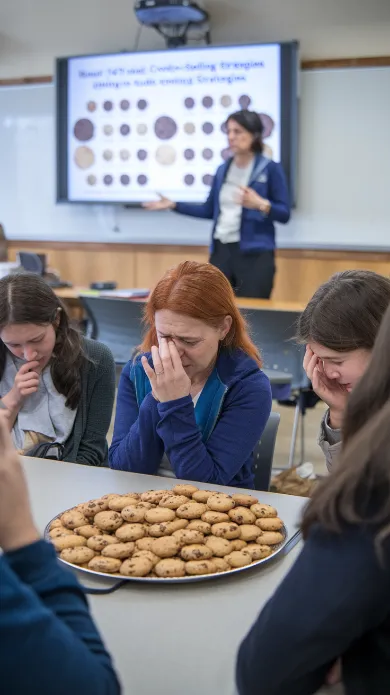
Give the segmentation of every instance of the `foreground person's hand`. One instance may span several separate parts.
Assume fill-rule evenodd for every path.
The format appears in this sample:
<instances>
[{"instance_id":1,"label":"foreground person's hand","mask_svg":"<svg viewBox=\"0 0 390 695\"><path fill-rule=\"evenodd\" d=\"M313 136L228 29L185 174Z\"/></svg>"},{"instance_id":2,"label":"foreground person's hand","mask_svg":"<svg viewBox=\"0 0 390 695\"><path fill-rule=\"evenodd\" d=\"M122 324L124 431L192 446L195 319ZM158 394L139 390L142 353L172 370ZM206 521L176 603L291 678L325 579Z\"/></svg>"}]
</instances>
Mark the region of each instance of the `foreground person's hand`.
<instances>
[{"instance_id":1,"label":"foreground person's hand","mask_svg":"<svg viewBox=\"0 0 390 695\"><path fill-rule=\"evenodd\" d=\"M39 539L39 534L34 523L30 506L26 481L23 472L20 459L14 447L8 428L7 418L4 413L0 412L0 547L5 551L15 550Z\"/></svg>"}]
</instances>

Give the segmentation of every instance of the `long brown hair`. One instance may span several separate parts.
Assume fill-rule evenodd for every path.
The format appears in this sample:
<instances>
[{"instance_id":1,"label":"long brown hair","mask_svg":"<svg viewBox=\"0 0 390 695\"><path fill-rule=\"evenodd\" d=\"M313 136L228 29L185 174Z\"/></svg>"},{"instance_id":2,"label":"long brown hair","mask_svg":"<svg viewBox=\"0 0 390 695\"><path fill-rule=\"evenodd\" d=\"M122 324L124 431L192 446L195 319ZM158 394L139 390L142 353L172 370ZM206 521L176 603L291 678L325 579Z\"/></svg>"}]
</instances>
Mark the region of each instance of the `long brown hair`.
<instances>
[{"instance_id":1,"label":"long brown hair","mask_svg":"<svg viewBox=\"0 0 390 695\"><path fill-rule=\"evenodd\" d=\"M371 271L363 270L350 270L335 274L326 282L318 288L298 320L296 340L301 343L316 342L334 351L347 352L360 348L372 350L381 321L390 301L390 279Z\"/></svg>"},{"instance_id":2,"label":"long brown hair","mask_svg":"<svg viewBox=\"0 0 390 695\"><path fill-rule=\"evenodd\" d=\"M231 285L221 271L211 264L192 261L185 261L167 271L153 290L146 305L144 313L144 321L147 331L140 349L145 352L150 350L153 345L158 345L155 324L155 313L160 310L167 309L195 318L215 328L219 327L225 317L230 314L232 321L230 330L221 342L221 348L234 349L239 348L255 360L261 368L262 361L258 350L250 338L245 320L237 307Z\"/></svg>"},{"instance_id":3,"label":"long brown hair","mask_svg":"<svg viewBox=\"0 0 390 695\"><path fill-rule=\"evenodd\" d=\"M69 319L64 305L44 280L40 276L30 273L22 273L6 276L0 280L0 332L6 325L15 324L28 324L45 325L52 324L56 333L56 341L50 365L52 380L57 391L66 397L66 405L72 409L76 409L79 403L81 395L81 383L80 372L87 358L84 354L80 335L69 323ZM0 380L4 372L8 349L0 338Z\"/></svg>"},{"instance_id":4,"label":"long brown hair","mask_svg":"<svg viewBox=\"0 0 390 695\"><path fill-rule=\"evenodd\" d=\"M305 537L313 524L318 522L330 531L341 532L343 524L359 525L365 524L374 528L376 547L379 554L383 548L383 542L390 537L390 340L390 304L389 304L376 339L369 366L349 398L343 426L343 449L336 468L315 491L303 517L302 527Z\"/></svg>"}]
</instances>

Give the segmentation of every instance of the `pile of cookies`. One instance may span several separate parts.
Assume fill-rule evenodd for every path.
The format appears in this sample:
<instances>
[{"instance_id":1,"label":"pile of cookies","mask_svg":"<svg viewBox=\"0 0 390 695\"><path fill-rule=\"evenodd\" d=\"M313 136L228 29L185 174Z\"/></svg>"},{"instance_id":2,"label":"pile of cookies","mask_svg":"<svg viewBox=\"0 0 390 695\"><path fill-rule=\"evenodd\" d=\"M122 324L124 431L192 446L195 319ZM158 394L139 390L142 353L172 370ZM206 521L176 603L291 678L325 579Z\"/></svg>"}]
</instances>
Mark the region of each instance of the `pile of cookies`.
<instances>
[{"instance_id":1,"label":"pile of cookies","mask_svg":"<svg viewBox=\"0 0 390 695\"><path fill-rule=\"evenodd\" d=\"M49 535L61 559L82 568L98 572L131 577L162 578L176 578L225 572L250 565L271 555L285 538L283 521L279 519L275 508L259 502L257 498L245 493L229 495L217 492L201 490L191 484L178 484L171 490L152 490L141 493L111 494L79 505L59 516L49 525Z\"/></svg>"}]
</instances>

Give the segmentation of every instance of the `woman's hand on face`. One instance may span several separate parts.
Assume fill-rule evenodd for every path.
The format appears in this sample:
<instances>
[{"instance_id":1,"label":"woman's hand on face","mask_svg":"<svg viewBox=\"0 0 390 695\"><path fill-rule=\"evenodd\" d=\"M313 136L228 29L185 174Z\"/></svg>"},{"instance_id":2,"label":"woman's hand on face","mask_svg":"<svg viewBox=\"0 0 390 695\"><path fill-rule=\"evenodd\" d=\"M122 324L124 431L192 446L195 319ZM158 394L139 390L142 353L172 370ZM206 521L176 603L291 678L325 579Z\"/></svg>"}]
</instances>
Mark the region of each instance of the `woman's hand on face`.
<instances>
[{"instance_id":1,"label":"woman's hand on face","mask_svg":"<svg viewBox=\"0 0 390 695\"><path fill-rule=\"evenodd\" d=\"M174 209L176 204L176 203L166 197L162 195L158 194L160 199L156 201L147 202L142 204L142 207L148 210L154 211Z\"/></svg>"},{"instance_id":2,"label":"woman's hand on face","mask_svg":"<svg viewBox=\"0 0 390 695\"><path fill-rule=\"evenodd\" d=\"M348 393L343 386L336 381L328 378L325 373L322 362L318 356L307 346L303 364L304 369L309 379L312 383L313 389L318 396L327 404L330 410L330 426L335 429L339 429L342 425L345 410L347 405Z\"/></svg>"},{"instance_id":3,"label":"woman's hand on face","mask_svg":"<svg viewBox=\"0 0 390 695\"><path fill-rule=\"evenodd\" d=\"M142 357L142 364L151 385L153 394L158 401L163 402L171 401L179 399L189 395L191 387L191 381L183 368L179 354L175 345L172 341L162 338L159 348L152 346L153 369L149 364L146 357Z\"/></svg>"},{"instance_id":4,"label":"woman's hand on face","mask_svg":"<svg viewBox=\"0 0 390 695\"><path fill-rule=\"evenodd\" d=\"M34 360L24 363L16 375L12 392L17 405L23 402L25 398L34 393L38 390L40 378L39 367L39 361Z\"/></svg>"},{"instance_id":5,"label":"woman's hand on face","mask_svg":"<svg viewBox=\"0 0 390 695\"><path fill-rule=\"evenodd\" d=\"M266 214L269 212L270 205L269 201L257 194L255 190L249 187L240 186L239 202L242 206L247 208L252 209L258 210Z\"/></svg>"},{"instance_id":6,"label":"woman's hand on face","mask_svg":"<svg viewBox=\"0 0 390 695\"><path fill-rule=\"evenodd\" d=\"M13 445L8 428L8 422L6 416L0 411L0 547L5 551L17 549L38 540L39 535L33 520L29 502L27 486L19 457Z\"/></svg>"}]
</instances>

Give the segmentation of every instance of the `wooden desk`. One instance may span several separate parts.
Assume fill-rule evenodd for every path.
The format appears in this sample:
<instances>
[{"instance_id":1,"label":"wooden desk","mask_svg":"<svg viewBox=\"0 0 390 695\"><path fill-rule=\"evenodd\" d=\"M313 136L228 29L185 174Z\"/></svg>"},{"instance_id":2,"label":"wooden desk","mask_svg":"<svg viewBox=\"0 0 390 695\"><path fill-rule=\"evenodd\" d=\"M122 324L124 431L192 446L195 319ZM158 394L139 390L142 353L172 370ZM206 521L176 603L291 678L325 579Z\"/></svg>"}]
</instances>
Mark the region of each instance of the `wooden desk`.
<instances>
[{"instance_id":1,"label":"wooden desk","mask_svg":"<svg viewBox=\"0 0 390 695\"><path fill-rule=\"evenodd\" d=\"M273 300L267 300L251 298L241 298L236 298L237 306L241 309L248 309L291 312L302 312L306 305L299 302L293 302ZM103 296L108 297L108 294L92 291L85 287L78 286L70 288L62 288L55 290L56 295L67 304L78 300L80 295L85 293L91 296ZM117 298L113 295L112 299L116 299L119 301L129 301L122 298ZM131 301L145 302L145 299L132 299Z\"/></svg>"}]
</instances>

